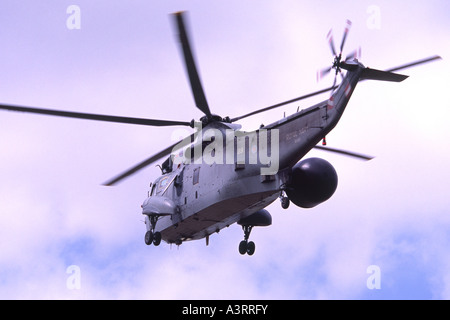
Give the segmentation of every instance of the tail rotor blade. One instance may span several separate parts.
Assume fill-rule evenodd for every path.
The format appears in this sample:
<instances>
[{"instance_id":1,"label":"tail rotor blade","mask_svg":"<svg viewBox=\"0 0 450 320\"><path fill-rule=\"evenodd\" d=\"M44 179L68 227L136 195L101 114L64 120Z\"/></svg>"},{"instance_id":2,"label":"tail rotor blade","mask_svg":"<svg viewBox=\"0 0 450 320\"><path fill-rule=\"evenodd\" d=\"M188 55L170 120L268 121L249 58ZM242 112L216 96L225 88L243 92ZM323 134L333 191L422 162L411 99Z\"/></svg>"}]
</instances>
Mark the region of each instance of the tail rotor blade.
<instances>
[{"instance_id":1,"label":"tail rotor blade","mask_svg":"<svg viewBox=\"0 0 450 320\"><path fill-rule=\"evenodd\" d=\"M325 68L321 70L317 71L317 82L318 82L324 77L332 70L332 66Z\"/></svg>"},{"instance_id":2,"label":"tail rotor blade","mask_svg":"<svg viewBox=\"0 0 450 320\"><path fill-rule=\"evenodd\" d=\"M346 23L346 27L345 27L343 36L340 47L340 53L344 52L343 51L343 50L347 36L349 32L350 28L352 24L353 23L349 20L347 20Z\"/></svg>"},{"instance_id":3,"label":"tail rotor blade","mask_svg":"<svg viewBox=\"0 0 450 320\"><path fill-rule=\"evenodd\" d=\"M361 48L359 48L353 51L348 55L346 56L345 61L346 62L351 60L358 59L361 57Z\"/></svg>"},{"instance_id":4,"label":"tail rotor blade","mask_svg":"<svg viewBox=\"0 0 450 320\"><path fill-rule=\"evenodd\" d=\"M331 51L332 51L333 56L337 56L337 54L335 48L332 32L332 30L331 28L327 36L327 37Z\"/></svg>"}]
</instances>

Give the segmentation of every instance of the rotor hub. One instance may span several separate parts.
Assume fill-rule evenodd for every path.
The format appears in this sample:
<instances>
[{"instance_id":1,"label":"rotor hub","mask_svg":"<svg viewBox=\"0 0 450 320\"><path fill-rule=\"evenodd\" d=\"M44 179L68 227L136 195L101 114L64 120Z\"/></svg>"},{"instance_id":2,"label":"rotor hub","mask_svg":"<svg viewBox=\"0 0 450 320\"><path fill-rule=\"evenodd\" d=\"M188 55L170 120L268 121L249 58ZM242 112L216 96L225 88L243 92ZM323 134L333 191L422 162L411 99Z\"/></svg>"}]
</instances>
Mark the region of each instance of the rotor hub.
<instances>
[{"instance_id":1,"label":"rotor hub","mask_svg":"<svg viewBox=\"0 0 450 320\"><path fill-rule=\"evenodd\" d=\"M228 116L223 118L220 116L212 113L210 117L206 116L206 115L200 118L200 120L203 126L205 126L213 122L220 122L231 123L231 119ZM194 121L193 119L191 122L191 127L193 127Z\"/></svg>"}]
</instances>

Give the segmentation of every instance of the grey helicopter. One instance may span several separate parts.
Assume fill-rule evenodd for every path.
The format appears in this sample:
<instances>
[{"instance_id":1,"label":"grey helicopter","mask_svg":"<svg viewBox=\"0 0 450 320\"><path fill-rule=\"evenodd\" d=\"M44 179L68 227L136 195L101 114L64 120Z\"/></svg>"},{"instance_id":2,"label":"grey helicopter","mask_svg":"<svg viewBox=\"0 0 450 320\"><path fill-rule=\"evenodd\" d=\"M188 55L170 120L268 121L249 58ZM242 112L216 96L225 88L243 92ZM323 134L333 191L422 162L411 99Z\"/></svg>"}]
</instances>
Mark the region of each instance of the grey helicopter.
<instances>
[{"instance_id":1,"label":"grey helicopter","mask_svg":"<svg viewBox=\"0 0 450 320\"><path fill-rule=\"evenodd\" d=\"M145 218L146 230L144 240L147 245L159 246L162 240L169 244L179 245L185 241L203 239L209 244L210 235L236 223L242 227L245 236L238 246L240 254L254 255L255 245L249 238L253 227L263 227L272 225L272 216L265 208L278 199L285 210L292 203L301 208L312 208L331 198L338 186L338 177L335 169L327 160L314 157L304 159L305 155L314 148L367 160L373 157L326 146L326 136L339 122L358 83L364 80L373 80L397 82L404 81L408 76L393 72L440 59L437 55L386 70L369 69L358 61L360 49L352 52L343 59L342 52L352 22L347 22L338 52L335 47L331 30L327 37L334 59L332 65L318 72L319 79L334 71L334 81L331 87L292 99L233 118L212 114L205 95L191 47L185 23L186 12L176 12L172 16L178 32L178 37L185 66L196 107L205 115L197 121L179 121L126 117L46 109L5 104L0 104L0 109L54 116L150 126L188 126L194 129L193 134L171 145L104 183L107 187L114 185L160 159L166 158L160 165L161 175L151 183L148 195L141 206ZM237 121L270 110L327 92L331 92L328 99L252 131L243 131ZM337 85L338 75L342 81Z\"/></svg>"}]
</instances>

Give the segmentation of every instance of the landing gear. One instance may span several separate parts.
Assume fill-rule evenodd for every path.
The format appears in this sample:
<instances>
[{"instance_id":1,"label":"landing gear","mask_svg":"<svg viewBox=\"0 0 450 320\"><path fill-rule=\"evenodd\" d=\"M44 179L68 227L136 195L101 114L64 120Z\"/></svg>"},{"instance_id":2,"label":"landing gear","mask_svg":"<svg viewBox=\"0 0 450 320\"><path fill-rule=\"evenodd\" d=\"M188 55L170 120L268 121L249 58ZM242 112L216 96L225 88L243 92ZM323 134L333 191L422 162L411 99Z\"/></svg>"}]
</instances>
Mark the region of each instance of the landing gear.
<instances>
[{"instance_id":1,"label":"landing gear","mask_svg":"<svg viewBox=\"0 0 450 320\"><path fill-rule=\"evenodd\" d=\"M283 209L287 209L289 207L290 201L288 197L284 196L282 196L281 198L280 196L281 204L281 205Z\"/></svg>"},{"instance_id":2,"label":"landing gear","mask_svg":"<svg viewBox=\"0 0 450 320\"><path fill-rule=\"evenodd\" d=\"M280 195L279 197L281 202L281 206L283 209L287 209L289 207L290 201L288 197L286 195L284 190L287 188L284 186L282 186Z\"/></svg>"},{"instance_id":3,"label":"landing gear","mask_svg":"<svg viewBox=\"0 0 450 320\"><path fill-rule=\"evenodd\" d=\"M248 241L253 226L249 225L244 225L242 226L244 233L244 240L240 242L239 247L239 253L242 255L246 254L250 255L250 256L254 254L255 250L255 243L252 241Z\"/></svg>"},{"instance_id":4,"label":"landing gear","mask_svg":"<svg viewBox=\"0 0 450 320\"><path fill-rule=\"evenodd\" d=\"M162 237L160 232L147 231L145 235L145 236L144 240L147 245L151 245L153 242L153 245L158 246L161 242Z\"/></svg>"},{"instance_id":5,"label":"landing gear","mask_svg":"<svg viewBox=\"0 0 450 320\"><path fill-rule=\"evenodd\" d=\"M145 236L144 240L146 245L151 245L153 241L153 233L151 231L147 231L145 234Z\"/></svg>"},{"instance_id":6,"label":"landing gear","mask_svg":"<svg viewBox=\"0 0 450 320\"><path fill-rule=\"evenodd\" d=\"M144 240L146 244L146 245L150 245L153 243L154 246L158 246L161 242L162 237L160 232L155 232L156 223L158 219L157 215L146 216L146 224L149 222L151 225L151 229L146 232Z\"/></svg>"},{"instance_id":7,"label":"landing gear","mask_svg":"<svg viewBox=\"0 0 450 320\"><path fill-rule=\"evenodd\" d=\"M239 252L242 256L243 255L246 253L251 256L252 255L254 254L255 250L255 243L252 241L249 242L245 240L244 240L240 242L239 247Z\"/></svg>"}]
</instances>

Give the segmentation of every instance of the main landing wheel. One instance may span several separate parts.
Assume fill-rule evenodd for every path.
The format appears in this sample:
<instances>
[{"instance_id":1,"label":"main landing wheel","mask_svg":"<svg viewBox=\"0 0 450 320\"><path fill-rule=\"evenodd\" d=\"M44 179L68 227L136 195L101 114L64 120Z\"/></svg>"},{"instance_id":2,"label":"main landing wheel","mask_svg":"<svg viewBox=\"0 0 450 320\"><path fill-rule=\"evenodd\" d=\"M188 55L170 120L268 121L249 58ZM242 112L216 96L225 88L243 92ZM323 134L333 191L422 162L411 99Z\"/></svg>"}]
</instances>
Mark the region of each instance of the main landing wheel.
<instances>
[{"instance_id":1,"label":"main landing wheel","mask_svg":"<svg viewBox=\"0 0 450 320\"><path fill-rule=\"evenodd\" d=\"M153 245L158 246L161 242L162 237L160 232L155 232L156 223L157 223L159 216L157 215L151 215L147 217L146 218L146 224L150 222L151 227L150 228L145 234L145 236L144 240L147 245L151 245L153 242Z\"/></svg>"},{"instance_id":2,"label":"main landing wheel","mask_svg":"<svg viewBox=\"0 0 450 320\"><path fill-rule=\"evenodd\" d=\"M255 250L255 243L252 241L249 242L245 240L244 240L240 242L239 247L239 253L242 255L246 254L246 253L251 256L252 255L254 254Z\"/></svg>"},{"instance_id":3,"label":"main landing wheel","mask_svg":"<svg viewBox=\"0 0 450 320\"><path fill-rule=\"evenodd\" d=\"M161 233L159 232L155 232L153 236L153 243L155 246L159 246L161 242Z\"/></svg>"},{"instance_id":4,"label":"main landing wheel","mask_svg":"<svg viewBox=\"0 0 450 320\"><path fill-rule=\"evenodd\" d=\"M156 232L154 233L151 231L147 231L145 235L145 236L144 240L147 245L151 245L153 242L153 245L158 246L160 245L162 237L160 232Z\"/></svg>"},{"instance_id":5,"label":"main landing wheel","mask_svg":"<svg viewBox=\"0 0 450 320\"><path fill-rule=\"evenodd\" d=\"M287 209L289 207L290 201L288 197L283 196L282 198L281 196L281 205L283 209Z\"/></svg>"},{"instance_id":6,"label":"main landing wheel","mask_svg":"<svg viewBox=\"0 0 450 320\"><path fill-rule=\"evenodd\" d=\"M241 241L239 245L239 253L242 255L246 254L250 255L250 256L254 254L255 250L255 243L252 241L248 241L253 226L249 225L245 225L242 227L244 231L244 240Z\"/></svg>"},{"instance_id":7,"label":"main landing wheel","mask_svg":"<svg viewBox=\"0 0 450 320\"><path fill-rule=\"evenodd\" d=\"M153 241L153 233L152 231L148 231L145 233L145 237L144 240L146 245L151 245Z\"/></svg>"}]
</instances>

